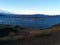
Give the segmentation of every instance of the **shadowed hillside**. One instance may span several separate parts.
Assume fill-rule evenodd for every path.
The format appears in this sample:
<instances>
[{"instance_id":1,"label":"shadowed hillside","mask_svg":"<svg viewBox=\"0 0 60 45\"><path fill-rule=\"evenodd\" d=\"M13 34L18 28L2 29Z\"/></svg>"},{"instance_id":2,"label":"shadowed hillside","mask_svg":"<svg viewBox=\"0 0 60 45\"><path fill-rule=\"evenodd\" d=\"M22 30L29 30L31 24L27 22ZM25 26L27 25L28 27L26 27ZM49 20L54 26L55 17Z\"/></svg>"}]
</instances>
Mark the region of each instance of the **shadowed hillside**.
<instances>
[{"instance_id":1,"label":"shadowed hillside","mask_svg":"<svg viewBox=\"0 0 60 45\"><path fill-rule=\"evenodd\" d=\"M6 25L2 25L1 23L0 28L0 44L3 45L57 45L55 44L59 45L60 43L60 34L59 36L60 32L60 24L53 25L53 26L44 30L42 29L31 29L23 27L18 26ZM1 28L2 27L4 28ZM10 33L9 34L9 32L10 32ZM5 33L5 34L4 35L4 33ZM50 34L51 34L51 35L50 36Z\"/></svg>"},{"instance_id":2,"label":"shadowed hillside","mask_svg":"<svg viewBox=\"0 0 60 45\"><path fill-rule=\"evenodd\" d=\"M21 38L30 38L31 37L39 36L39 35L42 36L42 35L49 35L52 34L60 30L60 24L53 25L52 27L46 29L36 29L36 28L34 29L34 28L25 28L25 27L20 27L20 26L12 26L12 25L2 25L2 24L0 25L0 37L9 36L9 35L11 36L12 35L15 37L15 36L20 36L20 40ZM14 32L11 34L11 32ZM13 35L13 33L15 34ZM11 35L10 34L11 34ZM18 38L18 37L17 38Z\"/></svg>"}]
</instances>

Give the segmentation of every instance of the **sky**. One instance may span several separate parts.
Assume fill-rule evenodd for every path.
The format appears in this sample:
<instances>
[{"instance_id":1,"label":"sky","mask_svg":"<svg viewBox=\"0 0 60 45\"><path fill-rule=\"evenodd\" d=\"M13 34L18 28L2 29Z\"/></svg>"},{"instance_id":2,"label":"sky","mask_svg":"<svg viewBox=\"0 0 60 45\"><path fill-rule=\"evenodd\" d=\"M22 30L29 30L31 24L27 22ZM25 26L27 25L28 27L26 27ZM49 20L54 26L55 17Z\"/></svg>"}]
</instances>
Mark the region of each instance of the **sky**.
<instances>
[{"instance_id":1,"label":"sky","mask_svg":"<svg viewBox=\"0 0 60 45\"><path fill-rule=\"evenodd\" d=\"M17 14L43 14L56 15L56 14L59 15L60 13L60 0L0 0L0 10L8 11L9 12Z\"/></svg>"}]
</instances>

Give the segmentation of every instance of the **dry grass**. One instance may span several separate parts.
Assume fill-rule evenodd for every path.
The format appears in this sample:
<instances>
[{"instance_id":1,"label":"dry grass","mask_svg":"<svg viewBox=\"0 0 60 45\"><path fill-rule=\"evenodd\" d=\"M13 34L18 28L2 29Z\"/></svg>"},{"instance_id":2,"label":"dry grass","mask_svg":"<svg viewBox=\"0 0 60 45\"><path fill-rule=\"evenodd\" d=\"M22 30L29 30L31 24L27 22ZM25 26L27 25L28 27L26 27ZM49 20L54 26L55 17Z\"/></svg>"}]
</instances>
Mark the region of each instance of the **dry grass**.
<instances>
[{"instance_id":1,"label":"dry grass","mask_svg":"<svg viewBox=\"0 0 60 45\"><path fill-rule=\"evenodd\" d=\"M8 36L1 38L0 37L0 41L4 41L15 40L28 38L37 36L38 35L47 35L51 33L52 32L50 32L47 30L33 30L35 31L30 31L28 36L28 32L27 35L20 35L16 36L18 35L14 36L14 32L12 35L12 33Z\"/></svg>"}]
</instances>

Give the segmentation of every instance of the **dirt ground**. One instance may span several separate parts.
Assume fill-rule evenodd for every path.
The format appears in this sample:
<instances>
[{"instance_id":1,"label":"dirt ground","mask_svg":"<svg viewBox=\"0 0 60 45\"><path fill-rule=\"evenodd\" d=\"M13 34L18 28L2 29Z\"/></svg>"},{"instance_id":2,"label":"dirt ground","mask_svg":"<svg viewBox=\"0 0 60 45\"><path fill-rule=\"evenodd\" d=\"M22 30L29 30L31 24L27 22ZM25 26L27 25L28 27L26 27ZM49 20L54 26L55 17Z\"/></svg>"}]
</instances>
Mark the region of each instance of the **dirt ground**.
<instances>
[{"instance_id":1,"label":"dirt ground","mask_svg":"<svg viewBox=\"0 0 60 45\"><path fill-rule=\"evenodd\" d=\"M5 42L0 42L0 45L60 45L60 31L57 32L52 34L53 35L47 36L40 36L32 38L26 39L24 39L17 41Z\"/></svg>"}]
</instances>

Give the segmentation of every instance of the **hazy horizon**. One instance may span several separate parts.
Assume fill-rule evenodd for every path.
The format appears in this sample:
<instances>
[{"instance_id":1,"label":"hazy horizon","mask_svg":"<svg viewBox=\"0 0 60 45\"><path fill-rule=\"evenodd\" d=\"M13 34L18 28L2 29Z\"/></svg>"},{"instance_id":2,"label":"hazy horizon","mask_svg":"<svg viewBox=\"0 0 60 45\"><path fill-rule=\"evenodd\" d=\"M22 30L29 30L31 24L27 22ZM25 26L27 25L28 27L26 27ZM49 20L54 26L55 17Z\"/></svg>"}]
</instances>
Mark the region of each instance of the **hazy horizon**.
<instances>
[{"instance_id":1,"label":"hazy horizon","mask_svg":"<svg viewBox=\"0 0 60 45\"><path fill-rule=\"evenodd\" d=\"M16 14L41 14L54 15L60 15L60 0L0 0L0 10L2 10L10 12Z\"/></svg>"}]
</instances>

